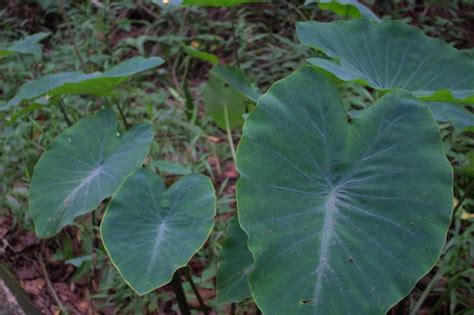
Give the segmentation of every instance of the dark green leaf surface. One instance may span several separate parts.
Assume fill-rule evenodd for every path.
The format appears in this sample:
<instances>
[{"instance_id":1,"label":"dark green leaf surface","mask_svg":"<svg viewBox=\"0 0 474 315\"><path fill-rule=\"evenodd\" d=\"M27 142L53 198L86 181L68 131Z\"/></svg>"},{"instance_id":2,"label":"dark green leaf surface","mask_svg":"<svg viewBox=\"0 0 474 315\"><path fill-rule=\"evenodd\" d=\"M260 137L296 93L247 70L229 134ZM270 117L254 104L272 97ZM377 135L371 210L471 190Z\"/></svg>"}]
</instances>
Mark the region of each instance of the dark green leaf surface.
<instances>
[{"instance_id":1,"label":"dark green leaf surface","mask_svg":"<svg viewBox=\"0 0 474 315\"><path fill-rule=\"evenodd\" d=\"M217 277L217 294L219 303L224 303L239 302L251 296L247 279L253 265L253 258L247 246L247 236L240 227L237 217L231 219L227 228L227 236L219 256L219 261Z\"/></svg>"},{"instance_id":2,"label":"dark green leaf surface","mask_svg":"<svg viewBox=\"0 0 474 315\"><path fill-rule=\"evenodd\" d=\"M250 81L240 69L232 66L226 65L216 65L212 68L211 73L224 81L236 90L240 92L250 100L256 102L261 95L260 91L254 87Z\"/></svg>"},{"instance_id":3,"label":"dark green leaf surface","mask_svg":"<svg viewBox=\"0 0 474 315\"><path fill-rule=\"evenodd\" d=\"M122 62L102 73L98 72L90 74L83 74L79 72L66 72L49 75L25 83L20 89L19 93L12 99L6 103L0 106L0 110L7 110L23 101L36 99L44 95L51 97L62 95L71 95L78 94L104 96L110 95L113 89L133 75L146 71L161 65L165 61L161 58L157 57L146 58L139 56L127 60Z\"/></svg>"},{"instance_id":4,"label":"dark green leaf surface","mask_svg":"<svg viewBox=\"0 0 474 315\"><path fill-rule=\"evenodd\" d=\"M150 125L140 125L132 128L122 136L117 136L117 120L115 114L109 110L103 110L94 116L83 119L65 131L52 142L50 149L43 154L35 167L30 190L30 209L38 236L47 237L59 232L64 226L73 222L74 218L93 210L106 198L111 196L123 181L126 176L141 166L149 150L154 133Z\"/></svg>"},{"instance_id":5,"label":"dark green leaf surface","mask_svg":"<svg viewBox=\"0 0 474 315\"><path fill-rule=\"evenodd\" d=\"M389 90L398 88L413 92L416 96L426 100L449 102L457 102L474 103L474 60L466 54L453 48L443 41L426 36L421 30L397 21L385 21L381 23L374 23L361 19L349 21L339 21L328 23L312 22L303 22L297 23L297 33L300 41L304 44L321 50L332 59L310 58L309 63L330 72L343 81L357 81L379 90Z\"/></svg>"},{"instance_id":6,"label":"dark green leaf surface","mask_svg":"<svg viewBox=\"0 0 474 315\"><path fill-rule=\"evenodd\" d=\"M241 226L249 237L249 247L255 260L254 268L249 277L250 288L258 306L266 314L385 314L391 306L408 294L418 280L432 268L442 249L450 221L452 209L452 170L442 148L438 129L427 106L409 94L401 91L388 94L349 123L337 90L322 74L310 68L304 68L272 86L246 120L242 139L238 149L238 169L241 175L237 185L237 199Z\"/></svg>"},{"instance_id":7,"label":"dark green leaf surface","mask_svg":"<svg viewBox=\"0 0 474 315\"><path fill-rule=\"evenodd\" d=\"M474 114L467 109L461 105L457 104L440 102L429 102L430 108L436 121L441 122L448 122L458 131L474 131Z\"/></svg>"},{"instance_id":8,"label":"dark green leaf surface","mask_svg":"<svg viewBox=\"0 0 474 315\"><path fill-rule=\"evenodd\" d=\"M41 55L42 51L41 47L38 43L50 35L50 33L46 32L40 32L26 37L20 40L13 42L8 48L4 49L0 49L0 58L16 53L28 54Z\"/></svg>"},{"instance_id":9,"label":"dark green leaf surface","mask_svg":"<svg viewBox=\"0 0 474 315\"><path fill-rule=\"evenodd\" d=\"M216 202L214 189L209 179L203 175L193 174L184 177L167 189L159 176L142 168L130 176L114 196L105 214L101 224L101 235L108 253L113 263L127 282L138 294L143 295L169 282L177 269L185 265L197 251L201 248L211 232L216 208Z\"/></svg>"},{"instance_id":10,"label":"dark green leaf surface","mask_svg":"<svg viewBox=\"0 0 474 315\"><path fill-rule=\"evenodd\" d=\"M154 166L158 167L159 171L161 172L173 174L178 175L186 175L191 173L191 170L184 166L178 163L168 161L164 160L158 160L154 162L153 163Z\"/></svg>"},{"instance_id":11,"label":"dark green leaf surface","mask_svg":"<svg viewBox=\"0 0 474 315\"><path fill-rule=\"evenodd\" d=\"M228 117L229 128L234 128L241 125L244 121L243 116L245 112L247 104L246 98L242 94L233 88L227 83L215 75L212 75L205 85L203 91L203 97L207 112L217 124L221 128L226 129L226 114Z\"/></svg>"},{"instance_id":12,"label":"dark green leaf surface","mask_svg":"<svg viewBox=\"0 0 474 315\"><path fill-rule=\"evenodd\" d=\"M380 22L380 19L367 7L356 0L306 0L305 5L313 3L317 3L321 9L330 10L338 15L346 17L348 16L354 18L364 17L368 19L373 21Z\"/></svg>"}]
</instances>

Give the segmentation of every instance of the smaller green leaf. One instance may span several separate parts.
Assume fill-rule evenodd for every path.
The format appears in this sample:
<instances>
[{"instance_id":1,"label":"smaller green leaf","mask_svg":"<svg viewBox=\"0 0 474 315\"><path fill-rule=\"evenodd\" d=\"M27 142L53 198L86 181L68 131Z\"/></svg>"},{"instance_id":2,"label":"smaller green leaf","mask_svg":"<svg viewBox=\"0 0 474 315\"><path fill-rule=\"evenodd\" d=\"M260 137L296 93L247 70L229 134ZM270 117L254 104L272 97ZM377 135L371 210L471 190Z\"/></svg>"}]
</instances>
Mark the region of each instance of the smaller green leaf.
<instances>
[{"instance_id":1,"label":"smaller green leaf","mask_svg":"<svg viewBox=\"0 0 474 315\"><path fill-rule=\"evenodd\" d=\"M191 170L187 168L180 164L164 160L158 160L153 163L153 166L157 167L161 171L159 172L169 173L177 175L186 175L191 173Z\"/></svg>"},{"instance_id":2,"label":"smaller green leaf","mask_svg":"<svg viewBox=\"0 0 474 315\"><path fill-rule=\"evenodd\" d=\"M445 123L448 122L454 127L454 129L460 132L465 131L474 131L474 114L461 105L452 103L440 102L428 102L431 110L436 121Z\"/></svg>"},{"instance_id":3,"label":"smaller green leaf","mask_svg":"<svg viewBox=\"0 0 474 315\"><path fill-rule=\"evenodd\" d=\"M50 35L50 33L46 32L40 32L26 37L20 40L13 42L8 48L4 49L0 49L0 58L15 53L30 54L41 55L42 51L41 47L38 43Z\"/></svg>"},{"instance_id":4,"label":"smaller green leaf","mask_svg":"<svg viewBox=\"0 0 474 315\"><path fill-rule=\"evenodd\" d=\"M97 72L90 74L84 74L74 78L66 82L62 85L52 90L48 93L50 96L63 95L77 95L79 94L88 95L107 96L120 84L128 79L129 77L154 68L164 63L163 59L159 57L154 57L146 58L139 56L124 61L102 73L101 72Z\"/></svg>"},{"instance_id":5,"label":"smaller green leaf","mask_svg":"<svg viewBox=\"0 0 474 315\"><path fill-rule=\"evenodd\" d=\"M5 111L19 104L23 101L36 99L41 96L45 95L50 91L62 85L73 78L81 75L81 72L61 72L54 74L46 75L40 78L33 80L27 82L21 86L19 91L15 97L0 106L0 111Z\"/></svg>"},{"instance_id":6,"label":"smaller green leaf","mask_svg":"<svg viewBox=\"0 0 474 315\"><path fill-rule=\"evenodd\" d=\"M226 115L228 120L229 128L234 128L241 125L244 122L243 115L245 113L247 101L243 94L234 89L227 83L216 76L211 74L210 78L204 87L203 93L203 97L207 112L217 124L221 128L226 129Z\"/></svg>"},{"instance_id":7,"label":"smaller green leaf","mask_svg":"<svg viewBox=\"0 0 474 315\"><path fill-rule=\"evenodd\" d=\"M86 117L59 135L51 144L51 148L43 154L35 167L31 183L29 198L29 209L35 224L36 231L39 237L46 237L51 236L58 232L65 226L73 222L76 217L94 210L104 199L111 196L129 174L141 166L149 150L154 134L152 127L145 124L134 127L121 136L117 136L117 118L111 110L106 109L101 111L92 117Z\"/></svg>"},{"instance_id":8,"label":"smaller green leaf","mask_svg":"<svg viewBox=\"0 0 474 315\"><path fill-rule=\"evenodd\" d=\"M247 278L253 266L253 260L252 255L247 246L247 236L240 226L237 217L233 217L230 221L227 228L227 235L221 252L219 257L219 261L217 277L217 294L219 303L229 303L233 302L237 303L251 296Z\"/></svg>"},{"instance_id":9,"label":"smaller green leaf","mask_svg":"<svg viewBox=\"0 0 474 315\"><path fill-rule=\"evenodd\" d=\"M250 100L256 103L261 94L261 93L257 88L253 87L251 82L240 69L232 66L226 65L216 65L212 68L211 73L215 75L228 84L236 90L240 92Z\"/></svg>"},{"instance_id":10,"label":"smaller green leaf","mask_svg":"<svg viewBox=\"0 0 474 315\"><path fill-rule=\"evenodd\" d=\"M130 175L120 189L114 196L107 209L101 224L101 233L103 242L108 254L114 265L125 280L137 294L143 295L169 282L177 269L186 265L193 255L203 246L213 227L213 220L216 210L216 201L214 189L209 179L203 175L193 174L183 177L172 186L167 189L159 176L145 169L141 169Z\"/></svg>"},{"instance_id":11,"label":"smaller green leaf","mask_svg":"<svg viewBox=\"0 0 474 315\"><path fill-rule=\"evenodd\" d=\"M313 3L317 3L320 8L325 10L329 10L333 12L338 15L347 17L358 18L363 17L376 22L381 22L380 18L379 18L367 7L356 0L306 0L305 5Z\"/></svg>"},{"instance_id":12,"label":"smaller green leaf","mask_svg":"<svg viewBox=\"0 0 474 315\"><path fill-rule=\"evenodd\" d=\"M195 58L199 59L203 61L212 63L213 64L218 64L219 60L217 56L213 54L206 52L198 50L190 46L184 45L183 46L183 47L186 53Z\"/></svg>"},{"instance_id":13,"label":"smaller green leaf","mask_svg":"<svg viewBox=\"0 0 474 315\"><path fill-rule=\"evenodd\" d=\"M474 152L470 152L467 156L467 162L465 165L458 167L455 168L455 170L458 174L459 173L466 175L470 177L474 177Z\"/></svg>"},{"instance_id":14,"label":"smaller green leaf","mask_svg":"<svg viewBox=\"0 0 474 315\"><path fill-rule=\"evenodd\" d=\"M76 267L81 267L82 264L89 261L92 261L93 257L90 255L84 255L86 256L81 256L70 259L65 261L66 264L70 264Z\"/></svg>"},{"instance_id":15,"label":"smaller green leaf","mask_svg":"<svg viewBox=\"0 0 474 315\"><path fill-rule=\"evenodd\" d=\"M107 96L120 84L127 80L131 76L151 69L160 65L165 61L161 58L157 57L146 58L139 56L124 61L102 73L98 72L90 74L83 74L79 72L63 72L44 76L38 79L27 82L21 87L19 93L9 101L0 106L0 110L7 110L19 104L23 101L32 100L45 95L49 97L64 95L75 95L79 94L88 95Z\"/></svg>"}]
</instances>

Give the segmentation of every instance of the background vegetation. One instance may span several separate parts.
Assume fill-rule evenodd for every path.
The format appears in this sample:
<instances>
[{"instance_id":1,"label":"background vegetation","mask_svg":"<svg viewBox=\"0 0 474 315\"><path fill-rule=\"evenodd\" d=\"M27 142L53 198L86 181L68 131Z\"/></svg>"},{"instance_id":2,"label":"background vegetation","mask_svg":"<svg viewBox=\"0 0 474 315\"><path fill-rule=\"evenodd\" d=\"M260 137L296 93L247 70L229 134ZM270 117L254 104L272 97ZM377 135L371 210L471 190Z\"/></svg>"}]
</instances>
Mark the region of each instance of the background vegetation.
<instances>
[{"instance_id":1,"label":"background vegetation","mask_svg":"<svg viewBox=\"0 0 474 315\"><path fill-rule=\"evenodd\" d=\"M224 8L162 8L147 1L72 1L32 0L28 1L2 0L0 4L0 43L4 46L28 34L51 31L51 36L43 41L44 52L41 57L15 55L0 60L0 96L2 100L9 100L23 82L40 76L61 71L84 70L74 50L76 46L88 71L102 71L124 59L137 55L163 57L167 64L123 84L109 100L121 105L130 124L149 122L155 127L156 134L150 155L154 161L150 164L172 182L176 175L190 170L203 173L212 179L218 195L218 214L215 228L205 247L195 255L190 264L194 280L207 303L217 313L255 314L258 310L250 300L237 305L218 305L215 296L216 259L222 245L226 223L235 211L234 185L237 176L225 132L205 114L202 91L212 64L193 57L185 46L215 54L221 63L238 65L261 90L298 68L312 52L297 42L294 31L296 21L317 19L322 21L337 18L315 6L303 7L301 1L281 1ZM34 165L47 146L67 125L58 107L52 106L38 109L13 121L8 113L0 113L0 257L13 271L38 308L48 314L57 314L61 308L72 314L157 314L172 314L178 310L172 290L166 286L143 297L137 297L112 267L98 238L97 218L90 214L83 217L73 226L67 227L56 237L41 241L35 236L27 208L28 187ZM456 208L446 247L438 264L415 288L412 293L391 310L391 314L472 314L474 310L474 202L472 177L456 172L455 183ZM386 0L382 1L365 1L379 17L399 19L422 28L428 34L442 39L470 54L474 54L474 4L469 1L453 1ZM440 125L446 152L455 169L469 165L469 154L474 146L473 133L455 131L449 122ZM69 96L62 99L70 118L74 122L108 105L104 98ZM353 84L345 84L341 89L347 109L361 109L378 97L373 90ZM198 304L189 284L185 282L185 291L197 314ZM161 160L179 163L180 168L163 167ZM189 107L197 111L196 119L189 119ZM241 135L238 128L233 133L236 144Z\"/></svg>"}]
</instances>

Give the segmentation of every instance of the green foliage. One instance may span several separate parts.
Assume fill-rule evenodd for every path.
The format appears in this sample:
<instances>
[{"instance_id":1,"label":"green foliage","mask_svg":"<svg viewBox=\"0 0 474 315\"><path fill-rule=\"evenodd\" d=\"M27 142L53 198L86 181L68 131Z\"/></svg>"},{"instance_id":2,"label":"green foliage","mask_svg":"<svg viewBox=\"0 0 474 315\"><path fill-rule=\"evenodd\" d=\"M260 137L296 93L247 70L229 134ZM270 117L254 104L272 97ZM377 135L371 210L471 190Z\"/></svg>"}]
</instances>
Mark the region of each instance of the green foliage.
<instances>
[{"instance_id":1,"label":"green foliage","mask_svg":"<svg viewBox=\"0 0 474 315\"><path fill-rule=\"evenodd\" d=\"M451 123L455 130L459 132L468 131L474 132L474 114L461 105L457 104L442 102L429 102L430 108L436 121L441 122L447 122Z\"/></svg>"},{"instance_id":2,"label":"green foliage","mask_svg":"<svg viewBox=\"0 0 474 315\"><path fill-rule=\"evenodd\" d=\"M348 17L356 18L363 17L373 21L380 22L381 20L367 7L356 0L306 0L304 5L308 5L313 3L317 3L320 8L325 10L329 10L341 16Z\"/></svg>"},{"instance_id":3,"label":"green foliage","mask_svg":"<svg viewBox=\"0 0 474 315\"><path fill-rule=\"evenodd\" d=\"M248 284L247 277L253 266L253 258L247 247L247 236L242 230L236 216L229 221L226 238L219 256L219 261L216 288L217 286L218 303L224 303L239 302L251 296Z\"/></svg>"},{"instance_id":4,"label":"green foliage","mask_svg":"<svg viewBox=\"0 0 474 315\"><path fill-rule=\"evenodd\" d=\"M26 37L20 40L14 42L8 47L4 49L0 49L0 58L8 56L16 53L20 54L24 54L41 55L42 51L41 47L38 43L50 35L50 33L46 32L41 32Z\"/></svg>"},{"instance_id":5,"label":"green foliage","mask_svg":"<svg viewBox=\"0 0 474 315\"><path fill-rule=\"evenodd\" d=\"M66 130L52 142L51 149L43 154L35 167L31 183L30 194L30 212L34 220L37 234L41 237L51 236L58 232L65 226L73 222L74 218L93 210L106 198L111 196L129 174L141 166L149 150L154 133L150 125L143 124L133 128L121 136L117 135L117 123L114 113L109 110L103 110L94 116L83 119L72 127Z\"/></svg>"},{"instance_id":6,"label":"green foliage","mask_svg":"<svg viewBox=\"0 0 474 315\"><path fill-rule=\"evenodd\" d=\"M139 56L127 60L122 62L102 73L98 72L88 74L84 74L77 72L63 72L45 76L38 79L27 82L21 87L19 93L9 101L0 106L0 110L7 110L19 104L23 101L33 100L45 95L49 98L62 95L88 95L107 96L111 94L116 87L134 75L154 68L164 63L164 59L157 57L146 58Z\"/></svg>"},{"instance_id":7,"label":"green foliage","mask_svg":"<svg viewBox=\"0 0 474 315\"><path fill-rule=\"evenodd\" d=\"M213 225L213 220L216 210L216 203L214 189L209 179L201 175L195 174L187 175L167 189L159 176L142 169L129 176L125 182L113 197L101 224L101 233L104 244L113 263L127 282L138 294L143 295L169 282L176 270L180 267L185 266L192 256L201 248L211 232Z\"/></svg>"},{"instance_id":8,"label":"green foliage","mask_svg":"<svg viewBox=\"0 0 474 315\"><path fill-rule=\"evenodd\" d=\"M218 64L219 60L217 56L213 54L206 52L198 50L190 46L184 45L184 49L186 53L195 58L199 59L203 61L209 62L212 64Z\"/></svg>"},{"instance_id":9,"label":"green foliage","mask_svg":"<svg viewBox=\"0 0 474 315\"><path fill-rule=\"evenodd\" d=\"M419 279L431 269L438 258L445 239L452 212L452 171L439 140L439 132L427 106L406 92L396 92L388 94L349 123L337 91L322 74L310 68L304 68L272 86L247 119L238 152L238 168L241 175L237 188L240 221L249 238L249 247L255 259L254 268L249 277L252 294L262 311L269 314L321 313L326 314L382 314L408 293Z\"/></svg>"},{"instance_id":10,"label":"green foliage","mask_svg":"<svg viewBox=\"0 0 474 315\"><path fill-rule=\"evenodd\" d=\"M327 55L330 59L316 58L309 58L308 63L330 72L341 80L361 82L375 89L385 91L398 88L412 92L419 98L433 101L474 103L474 81L471 76L464 74L474 72L474 60L466 54L456 50L444 42L427 37L423 32L418 29L397 21L386 21L382 23L372 23L366 20L338 21L329 23L313 22L297 22L297 34L300 41L304 44L320 50Z\"/></svg>"}]
</instances>

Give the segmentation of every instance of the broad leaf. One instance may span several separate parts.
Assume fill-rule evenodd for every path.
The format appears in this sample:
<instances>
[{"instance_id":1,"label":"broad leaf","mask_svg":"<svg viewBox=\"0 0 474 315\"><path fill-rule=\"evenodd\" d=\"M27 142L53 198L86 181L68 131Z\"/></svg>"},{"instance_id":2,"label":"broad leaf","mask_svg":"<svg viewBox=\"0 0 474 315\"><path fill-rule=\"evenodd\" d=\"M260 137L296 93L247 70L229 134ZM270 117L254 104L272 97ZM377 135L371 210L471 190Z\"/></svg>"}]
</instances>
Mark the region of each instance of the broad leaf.
<instances>
[{"instance_id":1,"label":"broad leaf","mask_svg":"<svg viewBox=\"0 0 474 315\"><path fill-rule=\"evenodd\" d=\"M253 87L251 82L240 69L232 66L226 65L216 65L211 69L211 74L215 75L248 98L248 99L256 103L261 94L257 88Z\"/></svg>"},{"instance_id":2,"label":"broad leaf","mask_svg":"<svg viewBox=\"0 0 474 315\"><path fill-rule=\"evenodd\" d=\"M153 161L153 165L158 168L160 172L173 174L178 175L186 175L191 173L191 170L186 167L182 165L177 163L164 160L158 160L154 162Z\"/></svg>"},{"instance_id":3,"label":"broad leaf","mask_svg":"<svg viewBox=\"0 0 474 315\"><path fill-rule=\"evenodd\" d=\"M120 189L114 196L108 208L101 224L101 235L108 253L114 265L134 291L140 295L145 294L169 282L177 269L186 265L193 255L201 248L211 232L216 208L216 200L213 186L209 179L203 175L193 174L184 177L167 189L160 177L142 168L128 178Z\"/></svg>"},{"instance_id":4,"label":"broad leaf","mask_svg":"<svg viewBox=\"0 0 474 315\"><path fill-rule=\"evenodd\" d=\"M10 46L5 49L0 49L0 58L16 53L28 54L41 55L42 51L41 47L38 43L50 35L50 33L46 32L40 32L26 37L20 40L13 42Z\"/></svg>"},{"instance_id":5,"label":"broad leaf","mask_svg":"<svg viewBox=\"0 0 474 315\"><path fill-rule=\"evenodd\" d=\"M45 95L50 91L62 85L72 79L81 75L81 72L63 72L55 74L47 75L40 78L33 80L27 82L21 86L19 91L15 97L0 106L0 110L4 111L9 109L19 104L23 101L28 100L33 100Z\"/></svg>"},{"instance_id":6,"label":"broad leaf","mask_svg":"<svg viewBox=\"0 0 474 315\"><path fill-rule=\"evenodd\" d=\"M203 91L203 97L207 112L217 124L221 128L226 129L227 123L231 129L241 125L244 121L243 116L246 110L247 105L247 101L243 94L234 89L227 83L215 75L212 75L205 85Z\"/></svg>"},{"instance_id":7,"label":"broad leaf","mask_svg":"<svg viewBox=\"0 0 474 315\"><path fill-rule=\"evenodd\" d=\"M97 72L90 74L84 74L73 79L67 82L63 85L49 92L48 95L53 96L57 95L80 94L106 96L112 93L113 89L125 81L130 77L137 74L154 68L164 63L163 59L159 57L154 57L146 58L139 56L122 62L102 73L101 72Z\"/></svg>"},{"instance_id":8,"label":"broad leaf","mask_svg":"<svg viewBox=\"0 0 474 315\"><path fill-rule=\"evenodd\" d=\"M132 128L122 136L117 136L117 120L115 114L109 110L103 110L94 116L85 118L65 131L52 142L50 149L43 154L35 167L30 190L30 211L34 220L37 234L41 237L48 237L58 232L66 225L72 223L75 217L94 210L105 198L110 197L121 184L126 176L141 166L149 150L153 137L153 129L148 125L140 125Z\"/></svg>"},{"instance_id":9,"label":"broad leaf","mask_svg":"<svg viewBox=\"0 0 474 315\"><path fill-rule=\"evenodd\" d=\"M388 94L349 123L338 92L322 74L310 68L304 68L272 86L246 120L242 139L238 149L238 169L241 175L237 185L237 199L241 226L249 237L249 247L255 260L254 268L249 277L249 284L254 298L264 314L385 314L391 306L408 294L418 280L432 268L442 249L450 221L452 209L452 170L443 150L438 129L426 104L407 93L400 91Z\"/></svg>"},{"instance_id":10,"label":"broad leaf","mask_svg":"<svg viewBox=\"0 0 474 315\"><path fill-rule=\"evenodd\" d=\"M330 72L342 80L361 82L379 90L389 90L398 88L413 92L416 96L426 100L449 102L457 102L474 103L474 60L466 54L455 49L444 42L427 36L420 30L397 21L386 21L382 23L374 23L361 19L349 21L338 21L329 23L311 22L303 22L297 23L297 33L300 41L304 44L321 50L332 59L310 58L309 63Z\"/></svg>"},{"instance_id":11,"label":"broad leaf","mask_svg":"<svg viewBox=\"0 0 474 315\"><path fill-rule=\"evenodd\" d=\"M305 5L313 3L317 3L321 9L329 10L341 16L356 18L363 17L377 22L381 21L370 9L356 0L306 0Z\"/></svg>"},{"instance_id":12,"label":"broad leaf","mask_svg":"<svg viewBox=\"0 0 474 315\"><path fill-rule=\"evenodd\" d=\"M23 101L32 100L40 97L44 95L51 97L62 95L72 95L77 94L106 96L113 92L113 89L133 75L146 71L161 65L165 61L161 58L157 57L146 58L138 56L122 62L102 73L98 72L90 74L83 74L79 72L66 72L48 75L25 83L20 89L19 93L12 99L6 103L0 106L0 110L7 110Z\"/></svg>"},{"instance_id":13,"label":"broad leaf","mask_svg":"<svg viewBox=\"0 0 474 315\"><path fill-rule=\"evenodd\" d=\"M237 217L231 219L227 228L227 236L219 256L219 261L217 277L217 294L219 303L224 303L239 302L251 296L248 284L247 277L253 266L253 258L247 247L247 236L240 227Z\"/></svg>"},{"instance_id":14,"label":"broad leaf","mask_svg":"<svg viewBox=\"0 0 474 315\"><path fill-rule=\"evenodd\" d=\"M474 131L474 114L461 105L457 104L450 103L436 102L429 102L430 108L436 121L445 123L448 122L458 131Z\"/></svg>"}]
</instances>

